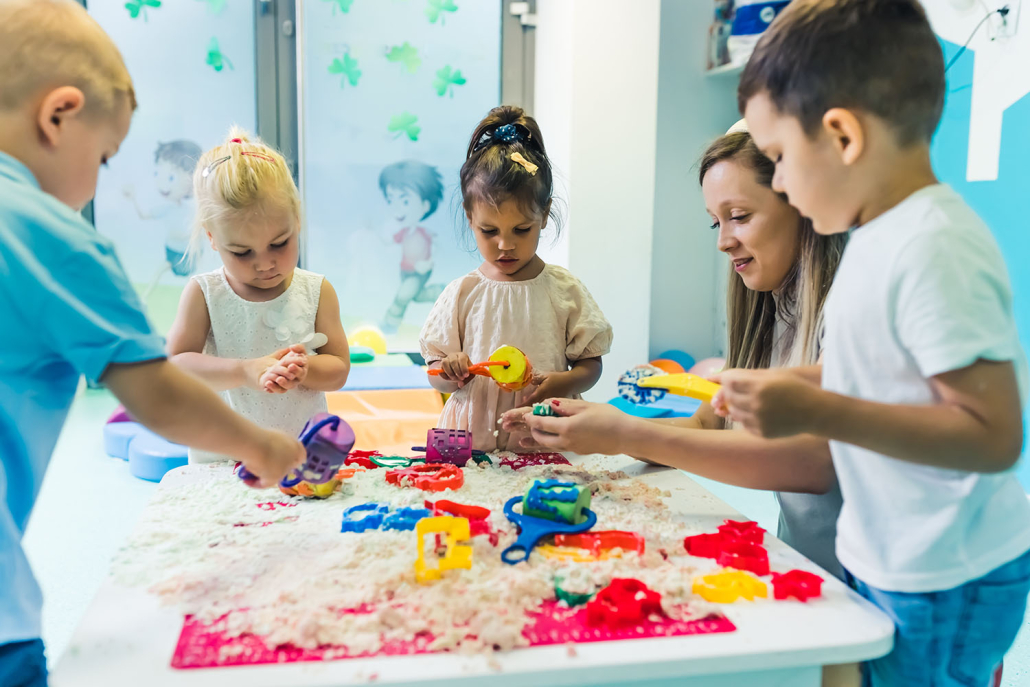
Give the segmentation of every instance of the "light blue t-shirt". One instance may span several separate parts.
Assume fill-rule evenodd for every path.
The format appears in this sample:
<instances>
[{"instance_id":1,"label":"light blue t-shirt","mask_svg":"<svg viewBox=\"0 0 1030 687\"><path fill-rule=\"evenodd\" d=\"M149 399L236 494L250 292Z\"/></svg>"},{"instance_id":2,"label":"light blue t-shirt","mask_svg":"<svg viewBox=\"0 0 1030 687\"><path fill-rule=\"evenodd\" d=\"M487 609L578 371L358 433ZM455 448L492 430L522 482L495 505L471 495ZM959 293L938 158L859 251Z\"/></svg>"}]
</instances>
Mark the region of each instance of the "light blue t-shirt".
<instances>
[{"instance_id":1,"label":"light blue t-shirt","mask_svg":"<svg viewBox=\"0 0 1030 687\"><path fill-rule=\"evenodd\" d=\"M0 152L0 327L4 333L0 337L0 644L40 638L41 594L21 547L22 536L81 375L96 382L111 363L132 363L164 357L163 342L152 330L109 240L98 234L81 216L42 190L30 171L17 160Z\"/></svg>"}]
</instances>

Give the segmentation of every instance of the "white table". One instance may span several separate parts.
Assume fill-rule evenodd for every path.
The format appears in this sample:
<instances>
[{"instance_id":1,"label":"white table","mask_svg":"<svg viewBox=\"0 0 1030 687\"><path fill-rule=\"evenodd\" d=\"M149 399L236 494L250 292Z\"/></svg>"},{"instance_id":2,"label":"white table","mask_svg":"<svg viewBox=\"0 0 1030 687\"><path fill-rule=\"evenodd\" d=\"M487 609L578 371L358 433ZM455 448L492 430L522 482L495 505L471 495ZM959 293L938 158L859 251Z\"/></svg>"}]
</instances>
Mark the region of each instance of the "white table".
<instances>
[{"instance_id":1,"label":"white table","mask_svg":"<svg viewBox=\"0 0 1030 687\"><path fill-rule=\"evenodd\" d=\"M280 687L315 687L360 684L420 685L489 684L493 687L542 687L546 685L674 685L686 687L808 687L819 685L822 665L863 661L887 654L893 643L893 625L886 616L827 574L823 600L816 602L735 603L722 607L738 629L729 633L578 644L573 657L565 646L534 647L488 657L443 654L208 669L174 670L169 665L182 625L182 614L159 606L157 598L140 589L120 587L110 579L103 585L50 678L53 687L113 687L145 684L149 687ZM611 458L573 457L573 463L624 471L671 492L667 503L674 512L696 519L710 520L712 532L726 518L741 519L741 515L682 473L671 469L650 467L624 456ZM771 536L766 539L773 568L813 567L811 563ZM173 484L178 477L173 471L164 480Z\"/></svg>"}]
</instances>

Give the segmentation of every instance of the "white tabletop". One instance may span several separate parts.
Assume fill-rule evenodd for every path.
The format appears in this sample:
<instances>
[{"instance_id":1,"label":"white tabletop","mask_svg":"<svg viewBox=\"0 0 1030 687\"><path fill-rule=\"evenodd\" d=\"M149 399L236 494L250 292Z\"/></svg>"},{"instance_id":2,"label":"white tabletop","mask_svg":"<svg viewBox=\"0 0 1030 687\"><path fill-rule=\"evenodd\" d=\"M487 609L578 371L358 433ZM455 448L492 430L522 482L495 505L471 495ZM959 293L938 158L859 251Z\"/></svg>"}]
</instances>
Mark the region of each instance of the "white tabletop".
<instances>
[{"instance_id":1,"label":"white tabletop","mask_svg":"<svg viewBox=\"0 0 1030 687\"><path fill-rule=\"evenodd\" d=\"M480 684L524 686L587 684L641 684L675 679L667 684L715 687L743 685L818 685L818 666L859 661L885 655L892 646L893 626L888 618L837 580L825 573L824 599L804 604L793 601L731 604L721 607L737 628L735 632L580 644L571 652L567 646L535 647L487 656L442 653L425 655L207 669L175 670L169 665L182 625L182 614L159 606L158 599L141 589L118 586L109 578L98 593L51 677L53 687L110 687L145 684L151 687L280 686L312 687L359 684ZM709 521L711 532L726 518L741 519L741 515L679 471L646 466L627 457L572 457L573 463L622 471L672 493L666 501L672 512L694 520ZM818 568L769 534L766 541L773 569ZM162 488L184 478L180 473L167 474Z\"/></svg>"}]
</instances>

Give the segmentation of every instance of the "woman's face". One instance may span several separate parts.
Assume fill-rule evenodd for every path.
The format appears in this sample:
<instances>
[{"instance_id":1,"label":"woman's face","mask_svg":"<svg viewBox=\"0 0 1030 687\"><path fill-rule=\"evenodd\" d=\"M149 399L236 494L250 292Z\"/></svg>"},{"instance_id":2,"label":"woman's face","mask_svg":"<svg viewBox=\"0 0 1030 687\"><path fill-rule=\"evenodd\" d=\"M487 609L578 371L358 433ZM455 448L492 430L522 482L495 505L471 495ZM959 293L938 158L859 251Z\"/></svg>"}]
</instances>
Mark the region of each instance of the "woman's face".
<instances>
[{"instance_id":1,"label":"woman's face","mask_svg":"<svg viewBox=\"0 0 1030 687\"><path fill-rule=\"evenodd\" d=\"M707 210L713 220L713 228L718 230L718 249L729 256L732 267L749 289L763 292L778 291L797 258L800 240L800 218L798 212L769 188L761 185L751 169L731 159L718 162L704 176L702 188Z\"/></svg>"}]
</instances>

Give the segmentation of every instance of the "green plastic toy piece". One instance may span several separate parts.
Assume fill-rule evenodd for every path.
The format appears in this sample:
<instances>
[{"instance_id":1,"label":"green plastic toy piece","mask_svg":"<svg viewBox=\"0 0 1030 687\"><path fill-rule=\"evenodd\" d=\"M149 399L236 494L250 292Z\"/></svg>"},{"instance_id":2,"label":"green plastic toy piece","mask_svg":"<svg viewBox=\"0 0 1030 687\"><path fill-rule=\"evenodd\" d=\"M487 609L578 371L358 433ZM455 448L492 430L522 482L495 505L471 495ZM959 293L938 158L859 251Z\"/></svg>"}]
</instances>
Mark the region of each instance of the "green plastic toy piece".
<instances>
[{"instance_id":1,"label":"green plastic toy piece","mask_svg":"<svg viewBox=\"0 0 1030 687\"><path fill-rule=\"evenodd\" d=\"M589 508L591 501L590 491L570 482L562 482L557 480L535 481L523 499L523 515L571 524L583 523L586 518L582 511Z\"/></svg>"},{"instance_id":2,"label":"green plastic toy piece","mask_svg":"<svg viewBox=\"0 0 1030 687\"><path fill-rule=\"evenodd\" d=\"M574 607L586 604L595 596L596 592L590 593L584 593L568 591L561 586L564 581L563 577L555 577L555 593L558 600L563 601L570 607Z\"/></svg>"},{"instance_id":3,"label":"green plastic toy piece","mask_svg":"<svg viewBox=\"0 0 1030 687\"><path fill-rule=\"evenodd\" d=\"M552 405L548 403L535 403L533 406L533 415L538 416L558 416Z\"/></svg>"},{"instance_id":4,"label":"green plastic toy piece","mask_svg":"<svg viewBox=\"0 0 1030 687\"><path fill-rule=\"evenodd\" d=\"M412 458L400 456L374 456L369 459L375 464L380 467L391 469L410 467L414 462L425 462L425 458Z\"/></svg>"}]
</instances>

